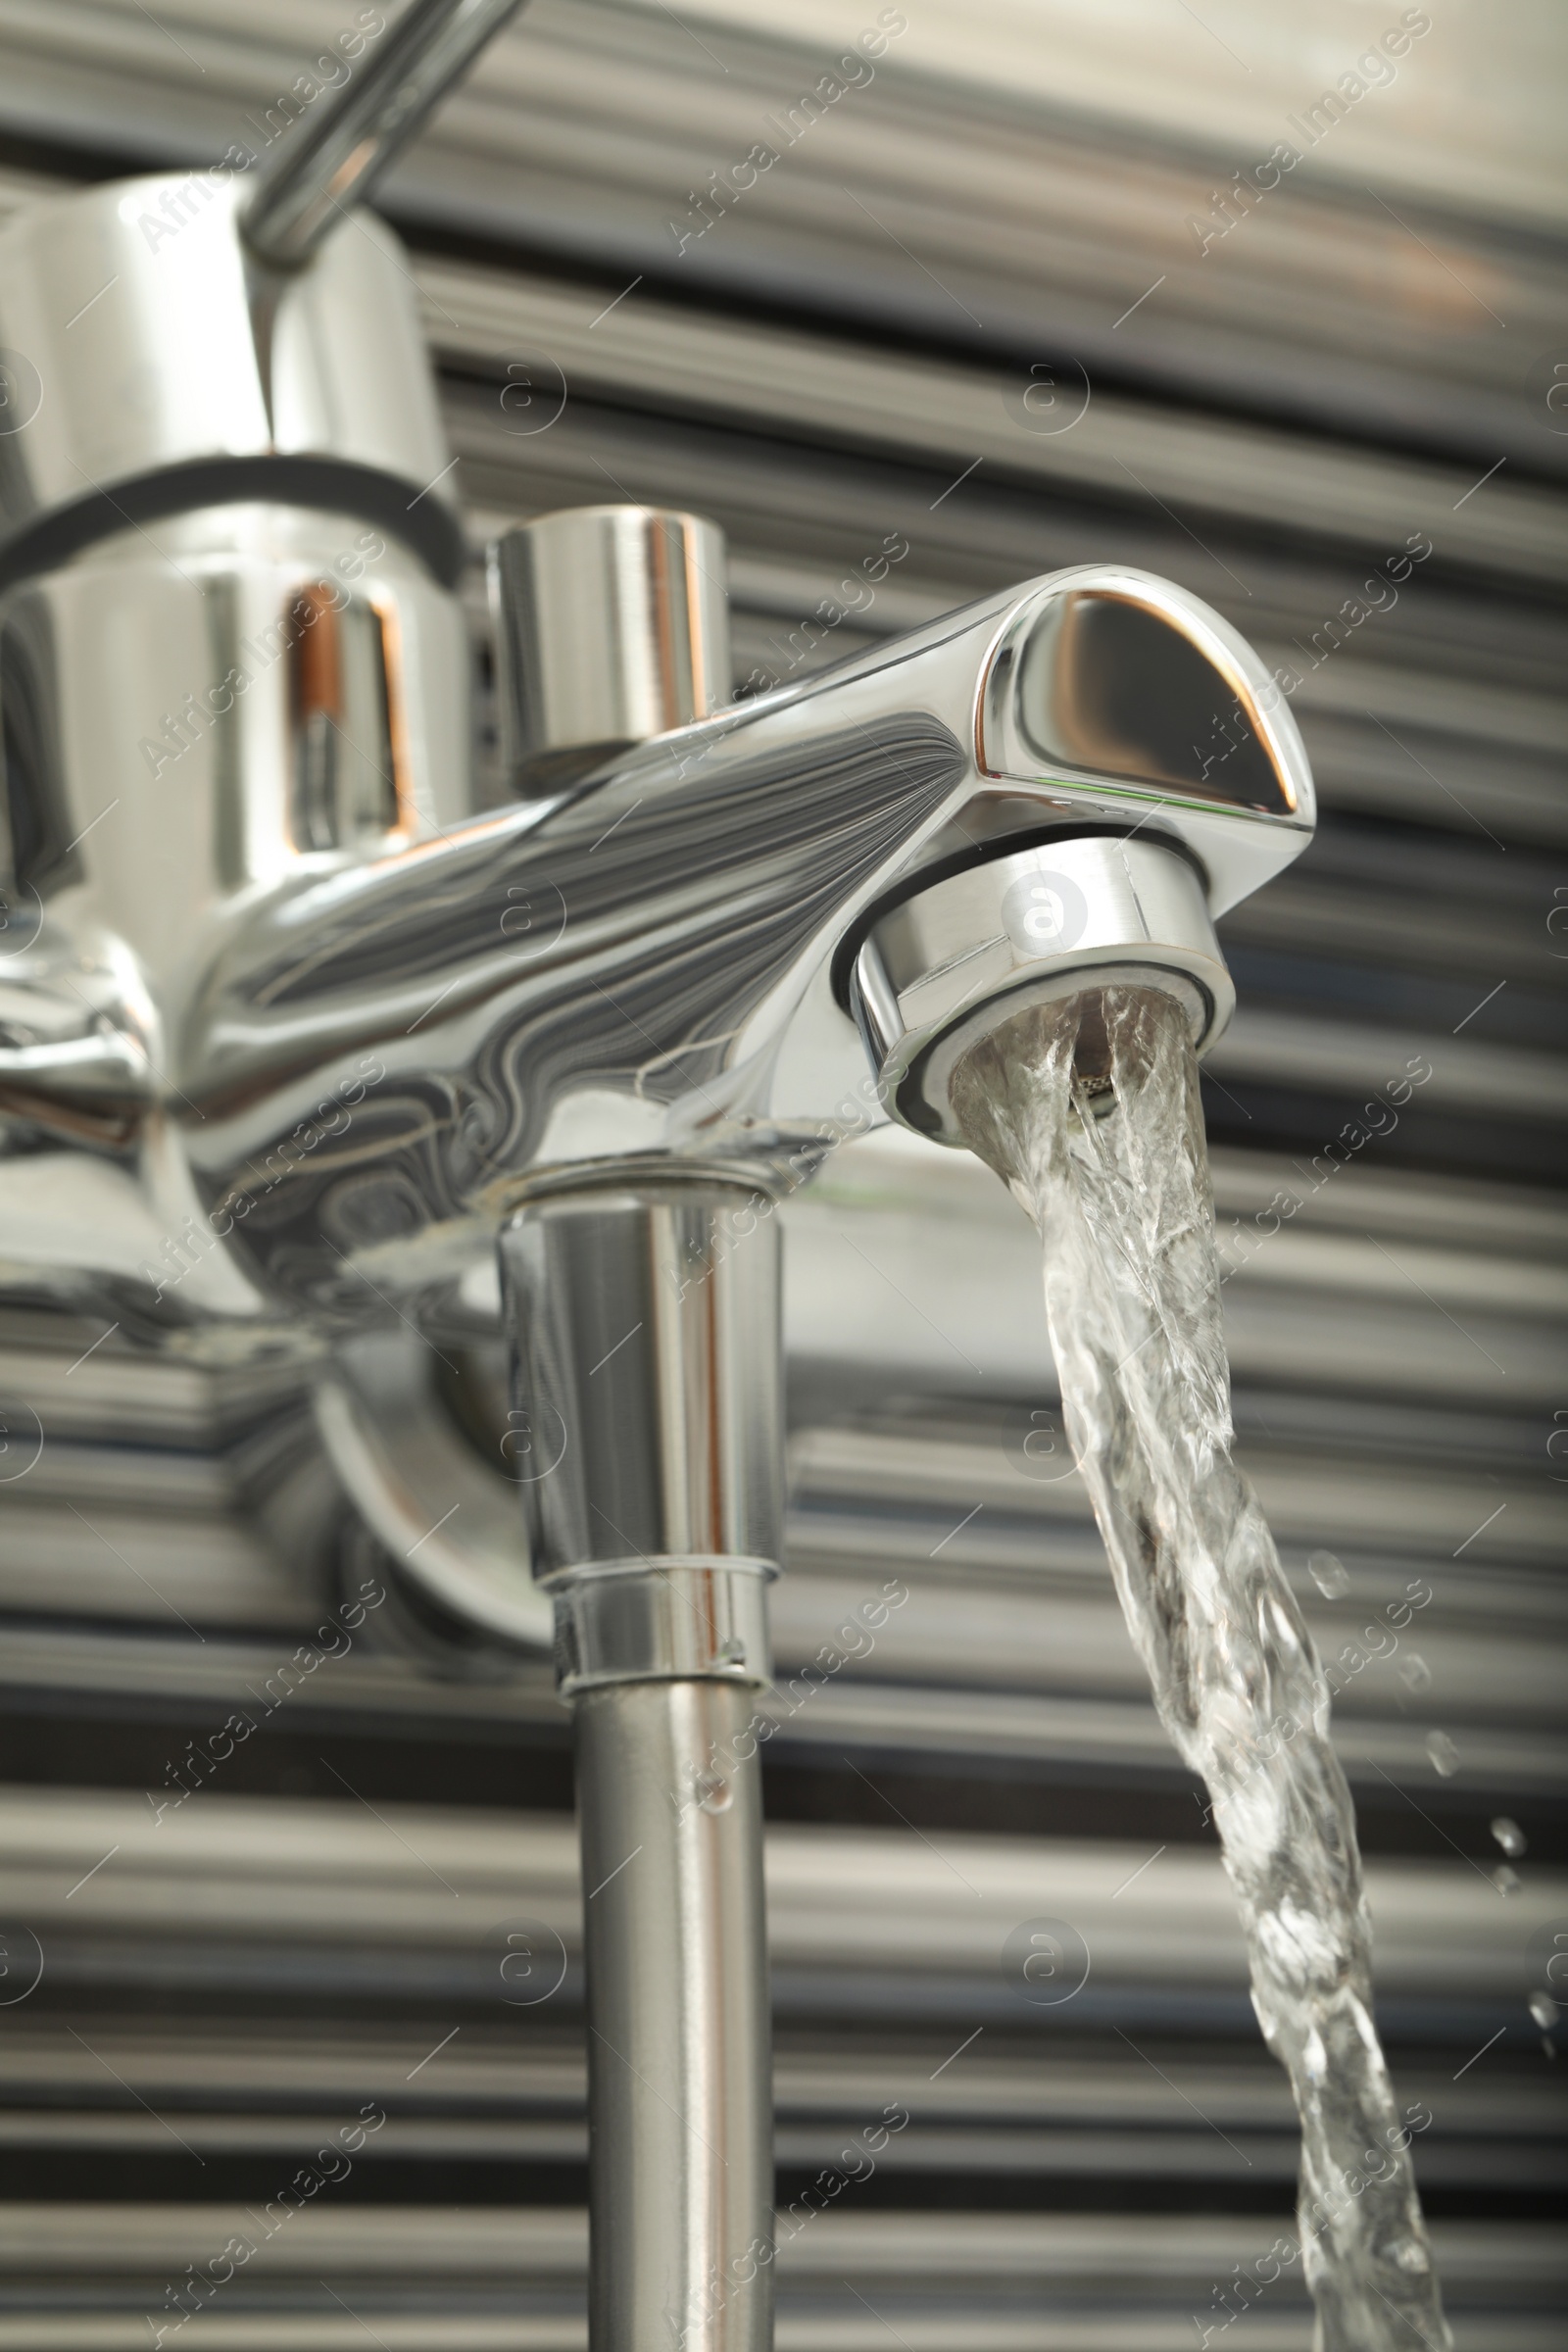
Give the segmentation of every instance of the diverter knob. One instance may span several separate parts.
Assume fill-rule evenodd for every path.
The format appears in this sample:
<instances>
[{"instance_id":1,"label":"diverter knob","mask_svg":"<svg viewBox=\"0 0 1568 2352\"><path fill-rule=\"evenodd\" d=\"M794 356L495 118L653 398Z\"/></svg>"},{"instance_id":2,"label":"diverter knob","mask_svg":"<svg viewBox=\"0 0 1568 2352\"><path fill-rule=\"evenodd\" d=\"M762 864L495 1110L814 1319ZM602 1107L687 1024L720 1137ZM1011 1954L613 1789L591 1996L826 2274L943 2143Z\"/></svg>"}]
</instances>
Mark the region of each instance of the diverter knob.
<instances>
[{"instance_id":1,"label":"diverter knob","mask_svg":"<svg viewBox=\"0 0 1568 2352\"><path fill-rule=\"evenodd\" d=\"M729 701L731 679L724 536L715 524L692 514L629 506L607 506L557 511L508 532L490 550L490 589L495 619L503 757L513 789L524 795L552 792L637 743L704 717Z\"/></svg>"}]
</instances>

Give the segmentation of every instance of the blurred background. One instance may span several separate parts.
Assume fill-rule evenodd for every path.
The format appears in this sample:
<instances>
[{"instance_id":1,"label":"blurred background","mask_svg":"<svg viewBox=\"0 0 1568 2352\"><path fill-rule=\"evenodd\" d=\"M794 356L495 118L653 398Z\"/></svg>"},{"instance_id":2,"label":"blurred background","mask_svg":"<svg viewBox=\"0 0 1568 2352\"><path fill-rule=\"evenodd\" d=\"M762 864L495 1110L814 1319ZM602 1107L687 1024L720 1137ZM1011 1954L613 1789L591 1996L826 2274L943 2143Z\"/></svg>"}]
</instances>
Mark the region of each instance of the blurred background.
<instances>
[{"instance_id":1,"label":"blurred background","mask_svg":"<svg viewBox=\"0 0 1568 2352\"><path fill-rule=\"evenodd\" d=\"M1083 560L1121 559L1175 577L1221 610L1275 665L1308 744L1324 810L1312 850L1221 928L1242 1007L1205 1074L1242 1448L1324 1652L1343 1657L1336 1737L1357 1798L1378 1937L1379 2008L1463 2352L1541 2352L1566 2344L1560 1997L1568 2004L1562 1503L1568 1480L1565 684L1568 351L1562 126L1568 18L1546 0L533 0L385 187L422 301L470 533L474 676L487 712L482 543L500 525L557 506L627 499L697 508L729 534L738 692L808 670L1014 580ZM179 2321L178 2281L257 2225L326 2141L357 2146L184 2331L186 2345L547 2352L583 2343L585 2129L571 1763L547 1666L504 1668L417 1610L322 1452L299 1372L197 1371L44 1312L0 1321L0 1388L52 1432L30 1476L0 1466L0 2345L128 2352ZM1297 2148L1289 2096L1250 2016L1242 1948L1202 1800L1155 1724L1057 1423L1031 1228L980 1165L890 1131L847 1147L787 1209L793 1497L766 1783L776 2011L784 2352L1152 2352L1224 2338L1238 2352L1304 2352L1311 2327L1290 2234ZM0 203L266 147L325 42L383 20L343 0L0 0ZM495 1350L470 1331L409 1342L385 1376L503 1505ZM1047 1919L1077 1936L1089 1970L1029 1998L1007 1939ZM807 2218L806 2190L902 2113L873 2166ZM366 1579L377 1594L345 1647L318 1630ZM489 722L477 748L486 794L502 791Z\"/></svg>"}]
</instances>

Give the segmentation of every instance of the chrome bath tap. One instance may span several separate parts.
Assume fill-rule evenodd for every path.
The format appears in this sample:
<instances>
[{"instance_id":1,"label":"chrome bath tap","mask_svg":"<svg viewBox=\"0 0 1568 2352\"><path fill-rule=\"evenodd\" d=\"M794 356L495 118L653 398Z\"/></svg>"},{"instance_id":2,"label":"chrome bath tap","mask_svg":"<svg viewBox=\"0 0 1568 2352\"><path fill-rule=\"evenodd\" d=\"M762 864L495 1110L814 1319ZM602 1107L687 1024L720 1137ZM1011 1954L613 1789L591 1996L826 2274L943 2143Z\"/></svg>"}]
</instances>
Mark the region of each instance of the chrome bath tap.
<instances>
[{"instance_id":1,"label":"chrome bath tap","mask_svg":"<svg viewBox=\"0 0 1568 2352\"><path fill-rule=\"evenodd\" d=\"M584 1870L592 2157L591 2335L603 2352L752 2352L771 2341L771 2130L759 1765L740 1738L768 1675L766 1590L782 1559L778 1200L846 1134L886 1116L952 1144L951 1069L999 1010L1138 975L1176 996L1203 1052L1234 1004L1213 919L1298 855L1313 829L1312 780L1284 698L1229 624L1179 588L1124 566L1083 565L989 598L795 686L731 702L722 536L700 517L630 507L564 511L510 531L489 555L509 803L475 808L468 639L455 587L466 552L411 282L390 230L351 202L509 8L415 8L283 172L137 179L36 205L1 236L0 672L7 811L0 962L0 1285L111 1316L144 1345L213 1361L287 1349L320 1365L326 1437L366 1485L366 1390L338 1378L353 1350L441 1315L497 1257L514 1367L508 1451L523 1505L512 1547L449 1537L406 1562L443 1606L500 1644L553 1644L575 1728Z\"/></svg>"}]
</instances>

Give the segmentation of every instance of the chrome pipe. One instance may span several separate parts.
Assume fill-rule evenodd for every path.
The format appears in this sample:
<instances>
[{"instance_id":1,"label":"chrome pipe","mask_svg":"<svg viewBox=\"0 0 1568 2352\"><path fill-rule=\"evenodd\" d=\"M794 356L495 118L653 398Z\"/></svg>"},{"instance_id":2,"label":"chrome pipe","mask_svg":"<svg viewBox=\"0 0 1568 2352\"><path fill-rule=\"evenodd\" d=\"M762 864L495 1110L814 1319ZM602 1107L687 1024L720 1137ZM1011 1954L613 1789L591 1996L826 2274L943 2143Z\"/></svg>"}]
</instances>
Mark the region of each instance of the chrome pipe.
<instances>
[{"instance_id":1,"label":"chrome pipe","mask_svg":"<svg viewBox=\"0 0 1568 2352\"><path fill-rule=\"evenodd\" d=\"M575 1706L575 1747L582 1854L589 2043L590 2190L589 2341L592 2352L766 2352L772 2341L772 2159L770 2021L766 1966L760 1775L755 1739L746 1739L756 1693L716 1680L682 1680L607 1686L585 1692Z\"/></svg>"},{"instance_id":2,"label":"chrome pipe","mask_svg":"<svg viewBox=\"0 0 1568 2352\"><path fill-rule=\"evenodd\" d=\"M350 204L367 202L375 185L471 61L519 10L525 0L412 0L385 38L334 104L313 117L259 176L242 223L245 243L258 258L277 269L301 269Z\"/></svg>"},{"instance_id":3,"label":"chrome pipe","mask_svg":"<svg viewBox=\"0 0 1568 2352\"><path fill-rule=\"evenodd\" d=\"M780 1558L783 1506L779 1230L756 1186L690 1174L627 1175L610 1166L595 1184L584 1170L525 1203L500 1238L507 1325L515 1348L512 1447L516 1468L534 1471L520 1486L534 1575L559 1594L612 1579L703 1571L767 1578ZM647 1672L698 1671L678 1625L669 1636L683 1646L649 1655ZM767 1679L766 1663L742 1657L729 1665L749 1679Z\"/></svg>"},{"instance_id":4,"label":"chrome pipe","mask_svg":"<svg viewBox=\"0 0 1568 2352\"><path fill-rule=\"evenodd\" d=\"M585 1917L590 2095L590 2344L599 2352L765 2352L771 2341L771 2090L760 1783L752 1709L769 1672L765 1592L781 1555L783 1446L780 1246L769 1203L751 1187L692 1172L680 1178L621 1167L539 1193L509 1223L500 1241L505 1305L514 1355L511 1428L535 1576L555 1596L558 1689L574 1706Z\"/></svg>"}]
</instances>

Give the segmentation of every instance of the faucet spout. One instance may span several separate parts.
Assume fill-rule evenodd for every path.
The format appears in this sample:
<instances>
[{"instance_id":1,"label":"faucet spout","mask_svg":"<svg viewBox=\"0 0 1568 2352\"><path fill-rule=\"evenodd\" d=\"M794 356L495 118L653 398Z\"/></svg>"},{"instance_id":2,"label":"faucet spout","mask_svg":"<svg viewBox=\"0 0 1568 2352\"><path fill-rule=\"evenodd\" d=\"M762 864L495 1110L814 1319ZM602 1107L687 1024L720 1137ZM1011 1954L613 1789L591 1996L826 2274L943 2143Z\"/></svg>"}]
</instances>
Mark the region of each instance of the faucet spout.
<instances>
[{"instance_id":1,"label":"faucet spout","mask_svg":"<svg viewBox=\"0 0 1568 2352\"><path fill-rule=\"evenodd\" d=\"M1133 877L1122 893L1148 911L1156 871L1193 936L1207 1044L1230 1008L1209 918L1295 857L1311 833L1311 781L1292 722L1257 662L1214 614L1161 582L1086 567L982 603L808 681L654 738L563 792L267 896L226 928L192 999L179 1062L181 1089L202 1111L183 1123L190 1165L209 1214L230 1216L265 1184L269 1212L243 1224L244 1249L262 1285L316 1312L364 1314L364 1291L344 1262L359 1257L388 1291L429 1283L552 1174L589 1160L666 1160L766 1184L832 1134L865 1070L855 1028L874 991L861 942L886 942L890 908L940 883L957 912L921 945L949 987L970 954L993 993L1016 984L1016 952L997 949L999 861L1045 843L1077 843L1068 860ZM1080 610L1077 652L1058 643L1073 609L1115 598L1178 642L1201 670L1183 689L1228 709L1250 745L1232 800L1125 671L1126 646L1098 647ZM271 1162L303 1113L356 1058L378 1073L353 1122L277 1177ZM1207 715L1196 703L1173 723L1190 734Z\"/></svg>"},{"instance_id":2,"label":"faucet spout","mask_svg":"<svg viewBox=\"0 0 1568 2352\"><path fill-rule=\"evenodd\" d=\"M13 977L38 984L77 955L121 976L96 1006L0 1035L0 1108L64 1152L91 1152L165 1232L196 1230L201 1265L162 1308L274 1347L279 1325L322 1340L396 1317L411 1298L458 1281L535 1187L588 1163L640 1163L783 1190L843 1134L891 1114L951 1140L927 1048L952 1046L957 1016L1039 980L1039 906L1009 940L1006 892L1026 866L1094 902L1097 951L1186 975L1200 1048L1221 1031L1231 1004L1211 919L1286 864L1311 837L1312 781L1289 712L1261 664L1221 618L1171 585L1119 567L1081 566L990 598L807 681L665 729L539 799L466 820L436 767L404 823L319 854L262 855L231 883L195 874L183 937L149 930L145 891L105 825L81 842Z\"/></svg>"}]
</instances>

